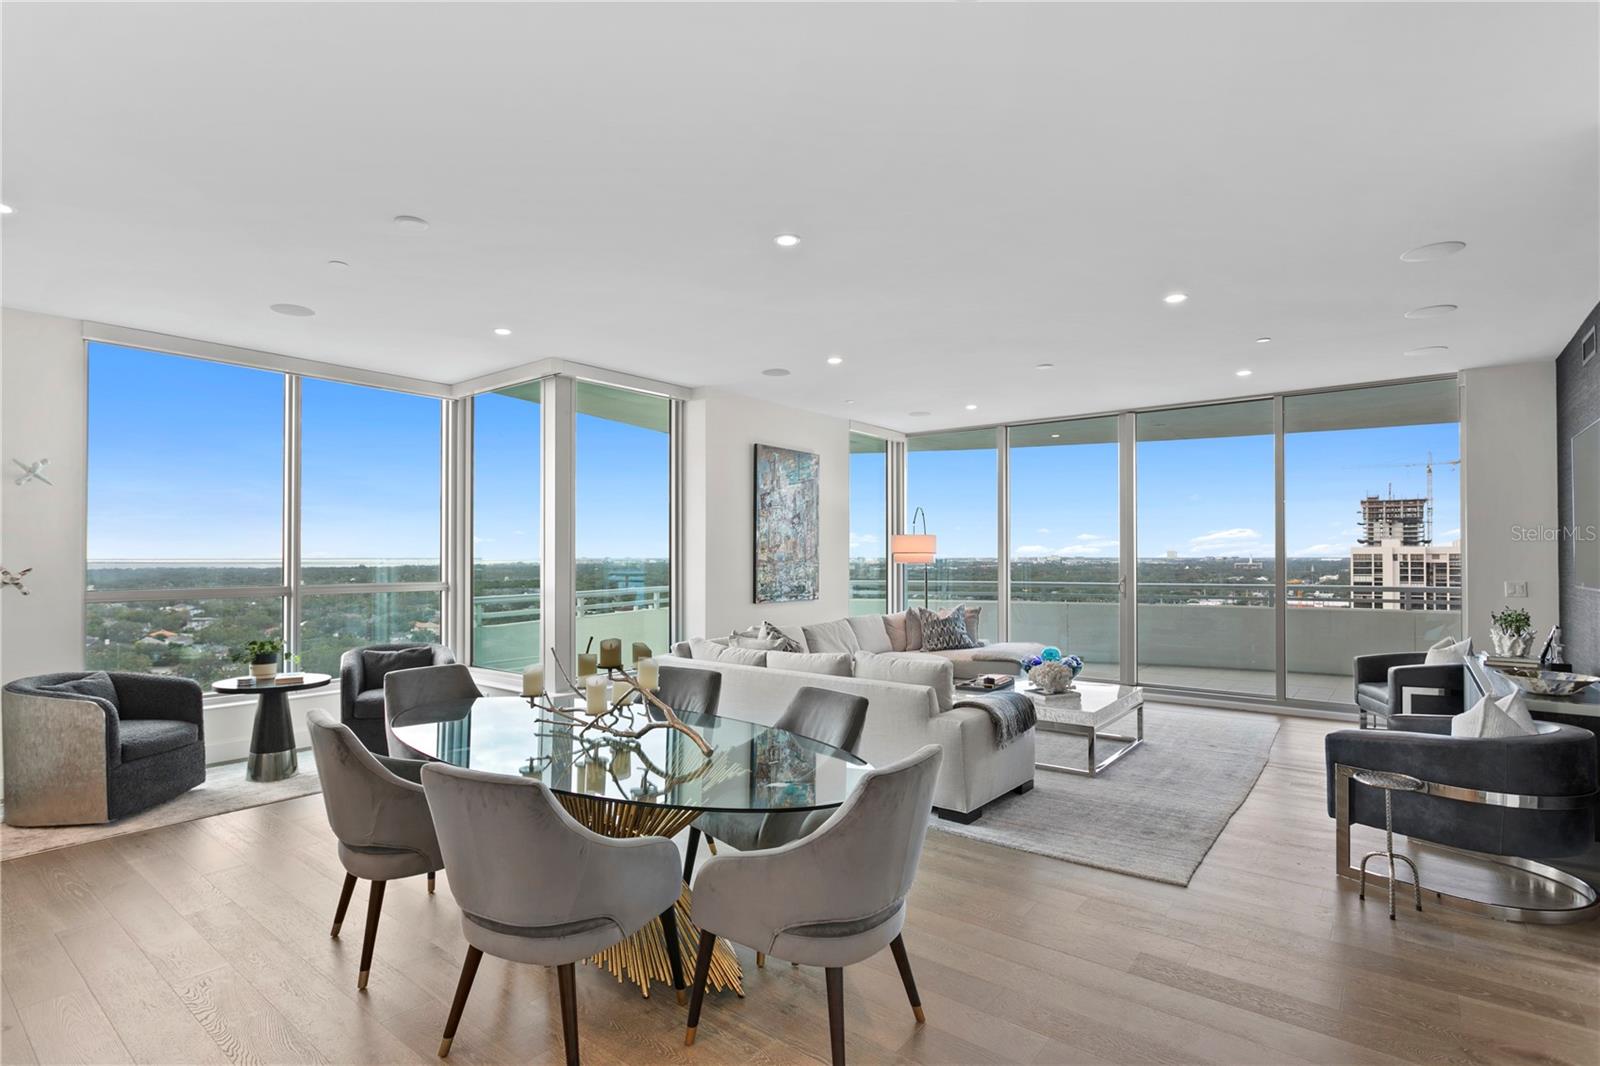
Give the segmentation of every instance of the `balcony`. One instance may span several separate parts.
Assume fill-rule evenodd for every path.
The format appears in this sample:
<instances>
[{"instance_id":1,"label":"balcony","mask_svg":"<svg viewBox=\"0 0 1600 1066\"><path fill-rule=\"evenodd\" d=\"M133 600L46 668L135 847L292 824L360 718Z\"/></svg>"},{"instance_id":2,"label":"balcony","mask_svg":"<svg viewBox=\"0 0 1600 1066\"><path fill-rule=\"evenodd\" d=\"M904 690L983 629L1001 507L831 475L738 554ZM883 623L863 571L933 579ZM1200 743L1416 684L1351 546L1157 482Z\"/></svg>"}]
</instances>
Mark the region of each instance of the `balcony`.
<instances>
[{"instance_id":1,"label":"balcony","mask_svg":"<svg viewBox=\"0 0 1600 1066\"><path fill-rule=\"evenodd\" d=\"M596 644L603 638L618 637L626 650L635 642L643 642L658 652L666 652L670 626L670 588L664 585L626 588L580 590L577 594L577 643L583 647L592 638ZM474 596L472 620L474 665L489 669L520 671L527 663L547 657L540 639L540 592Z\"/></svg>"}]
</instances>

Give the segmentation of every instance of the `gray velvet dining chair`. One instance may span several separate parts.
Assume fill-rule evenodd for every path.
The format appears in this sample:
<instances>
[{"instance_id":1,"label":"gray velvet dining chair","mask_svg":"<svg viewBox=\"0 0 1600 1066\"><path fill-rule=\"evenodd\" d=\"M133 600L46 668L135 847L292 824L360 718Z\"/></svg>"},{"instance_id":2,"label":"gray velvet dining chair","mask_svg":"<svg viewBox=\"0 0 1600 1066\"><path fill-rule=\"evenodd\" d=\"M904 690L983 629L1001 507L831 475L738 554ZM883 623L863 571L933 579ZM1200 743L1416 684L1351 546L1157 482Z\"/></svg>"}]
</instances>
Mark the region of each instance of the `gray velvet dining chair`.
<instances>
[{"instance_id":1,"label":"gray velvet dining chair","mask_svg":"<svg viewBox=\"0 0 1600 1066\"><path fill-rule=\"evenodd\" d=\"M384 676L384 727L389 753L408 759L428 761L426 756L405 744L394 733L392 726L396 720L410 710L430 704L462 699L476 699L482 695L466 665L452 663L440 665L392 670Z\"/></svg>"},{"instance_id":2,"label":"gray velvet dining chair","mask_svg":"<svg viewBox=\"0 0 1600 1066\"><path fill-rule=\"evenodd\" d=\"M575 963L618 943L653 920L661 920L667 952L678 955L676 922L661 919L672 912L681 891L677 852L671 841L661 837L611 838L592 832L571 817L542 782L470 770L435 762L424 766L421 776L436 825L468 948L439 1049L440 1057L448 1055L482 955L557 969L566 1059L569 1066L579 1063Z\"/></svg>"},{"instance_id":3,"label":"gray velvet dining chair","mask_svg":"<svg viewBox=\"0 0 1600 1066\"><path fill-rule=\"evenodd\" d=\"M435 889L435 873L444 866L428 805L420 783L421 762L373 754L349 727L334 719L327 711L319 709L309 712L307 721L329 824L338 840L338 853L346 872L330 935L337 938L358 879L368 879L371 884L357 984L358 990L367 988L380 913L388 881L425 874L430 895Z\"/></svg>"},{"instance_id":4,"label":"gray velvet dining chair","mask_svg":"<svg viewBox=\"0 0 1600 1066\"><path fill-rule=\"evenodd\" d=\"M831 812L775 811L768 813L711 812L701 816L691 826L686 851L684 881L691 880L699 836L704 835L715 855L715 842L728 844L740 851L767 849L789 843L820 824ZM807 685L797 691L774 727L856 754L870 702L866 697ZM764 955L757 954L757 966L764 965ZM721 676L706 670L712 676Z\"/></svg>"},{"instance_id":5,"label":"gray velvet dining chair","mask_svg":"<svg viewBox=\"0 0 1600 1066\"><path fill-rule=\"evenodd\" d=\"M715 671L661 665L659 673L659 683L655 694L680 714L715 714L719 703L722 675Z\"/></svg>"},{"instance_id":6,"label":"gray velvet dining chair","mask_svg":"<svg viewBox=\"0 0 1600 1066\"><path fill-rule=\"evenodd\" d=\"M901 932L928 825L942 749L929 744L901 761L867 772L845 803L813 833L776 849L719 856L703 866L693 884L695 921L702 927L690 997L685 1044L694 1044L715 938L721 936L781 959L825 968L832 1057L836 1066L844 1064L843 968L891 948L917 1023L925 1021Z\"/></svg>"}]
</instances>

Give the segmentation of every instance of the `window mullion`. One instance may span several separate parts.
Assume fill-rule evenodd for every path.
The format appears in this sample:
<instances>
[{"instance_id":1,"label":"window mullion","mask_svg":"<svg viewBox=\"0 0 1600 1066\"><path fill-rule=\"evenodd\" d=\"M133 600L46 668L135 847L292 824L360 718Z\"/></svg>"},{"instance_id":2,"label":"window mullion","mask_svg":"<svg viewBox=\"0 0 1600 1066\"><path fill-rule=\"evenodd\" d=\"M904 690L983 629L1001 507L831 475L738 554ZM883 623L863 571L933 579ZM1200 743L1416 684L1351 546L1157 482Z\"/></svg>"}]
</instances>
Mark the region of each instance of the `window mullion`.
<instances>
[{"instance_id":1,"label":"window mullion","mask_svg":"<svg viewBox=\"0 0 1600 1066\"><path fill-rule=\"evenodd\" d=\"M302 410L303 380L300 375L286 374L285 382L283 461L284 465L283 494L282 566L287 592L284 603L284 643L287 654L301 655L300 629L301 539Z\"/></svg>"}]
</instances>

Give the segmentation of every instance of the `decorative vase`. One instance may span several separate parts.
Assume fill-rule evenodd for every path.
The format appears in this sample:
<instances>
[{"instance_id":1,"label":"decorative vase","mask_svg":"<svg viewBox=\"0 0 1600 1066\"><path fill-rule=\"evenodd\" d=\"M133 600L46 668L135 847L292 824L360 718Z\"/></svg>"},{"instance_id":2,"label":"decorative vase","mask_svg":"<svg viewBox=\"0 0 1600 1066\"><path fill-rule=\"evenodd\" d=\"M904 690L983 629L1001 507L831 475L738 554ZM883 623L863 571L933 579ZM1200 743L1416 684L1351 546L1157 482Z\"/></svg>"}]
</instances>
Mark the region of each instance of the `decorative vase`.
<instances>
[{"instance_id":1,"label":"decorative vase","mask_svg":"<svg viewBox=\"0 0 1600 1066\"><path fill-rule=\"evenodd\" d=\"M1532 633L1509 634L1495 628L1491 633L1493 649L1497 655L1516 657L1526 657L1531 650L1532 642Z\"/></svg>"},{"instance_id":2,"label":"decorative vase","mask_svg":"<svg viewBox=\"0 0 1600 1066\"><path fill-rule=\"evenodd\" d=\"M1060 661L1046 661L1032 667L1027 676L1036 689L1046 694L1058 694L1073 690L1074 672L1070 666Z\"/></svg>"},{"instance_id":3,"label":"decorative vase","mask_svg":"<svg viewBox=\"0 0 1600 1066\"><path fill-rule=\"evenodd\" d=\"M273 680L277 674L278 662L276 656L269 658L259 658L253 661L250 666L252 678L259 683Z\"/></svg>"}]
</instances>

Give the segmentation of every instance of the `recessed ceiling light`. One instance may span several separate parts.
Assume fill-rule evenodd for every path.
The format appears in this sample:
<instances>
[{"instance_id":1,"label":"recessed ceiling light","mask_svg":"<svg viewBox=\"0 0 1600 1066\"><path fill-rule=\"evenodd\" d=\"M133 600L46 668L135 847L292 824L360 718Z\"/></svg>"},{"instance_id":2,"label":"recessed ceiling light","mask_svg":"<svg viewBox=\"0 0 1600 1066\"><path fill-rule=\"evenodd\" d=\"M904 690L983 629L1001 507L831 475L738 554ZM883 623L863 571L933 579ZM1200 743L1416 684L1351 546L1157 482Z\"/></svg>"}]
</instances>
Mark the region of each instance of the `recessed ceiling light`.
<instances>
[{"instance_id":1,"label":"recessed ceiling light","mask_svg":"<svg viewBox=\"0 0 1600 1066\"><path fill-rule=\"evenodd\" d=\"M1448 346L1442 345L1433 345L1416 348L1404 351L1404 355L1408 357L1435 355L1444 352L1448 350Z\"/></svg>"},{"instance_id":2,"label":"recessed ceiling light","mask_svg":"<svg viewBox=\"0 0 1600 1066\"><path fill-rule=\"evenodd\" d=\"M1408 319L1419 319L1437 317L1448 314L1458 309L1458 305L1448 304L1441 304L1422 307L1406 312L1404 317Z\"/></svg>"},{"instance_id":3,"label":"recessed ceiling light","mask_svg":"<svg viewBox=\"0 0 1600 1066\"><path fill-rule=\"evenodd\" d=\"M283 315L294 317L309 317L315 315L314 309L293 303L277 303L270 306L270 310Z\"/></svg>"},{"instance_id":4,"label":"recessed ceiling light","mask_svg":"<svg viewBox=\"0 0 1600 1066\"><path fill-rule=\"evenodd\" d=\"M908 412L911 417L925 417L929 415L930 411L921 410Z\"/></svg>"},{"instance_id":5,"label":"recessed ceiling light","mask_svg":"<svg viewBox=\"0 0 1600 1066\"><path fill-rule=\"evenodd\" d=\"M770 377L785 377L791 375L788 369L775 367L763 370L762 375Z\"/></svg>"},{"instance_id":6,"label":"recessed ceiling light","mask_svg":"<svg viewBox=\"0 0 1600 1066\"><path fill-rule=\"evenodd\" d=\"M509 336L512 332L509 328L501 327L493 328L493 333L498 336Z\"/></svg>"},{"instance_id":7,"label":"recessed ceiling light","mask_svg":"<svg viewBox=\"0 0 1600 1066\"><path fill-rule=\"evenodd\" d=\"M827 358L826 362L830 365L836 366L842 364L843 358L837 355L832 355Z\"/></svg>"},{"instance_id":8,"label":"recessed ceiling light","mask_svg":"<svg viewBox=\"0 0 1600 1066\"><path fill-rule=\"evenodd\" d=\"M1237 377L1247 377L1252 375L1253 371L1249 369L1241 369L1235 372Z\"/></svg>"},{"instance_id":9,"label":"recessed ceiling light","mask_svg":"<svg viewBox=\"0 0 1600 1066\"><path fill-rule=\"evenodd\" d=\"M1264 337L1256 338L1256 343L1263 344L1270 343L1271 339L1270 337Z\"/></svg>"},{"instance_id":10,"label":"recessed ceiling light","mask_svg":"<svg viewBox=\"0 0 1600 1066\"><path fill-rule=\"evenodd\" d=\"M1050 435L1052 439L1059 439L1061 435L1060 433L1053 433Z\"/></svg>"},{"instance_id":11,"label":"recessed ceiling light","mask_svg":"<svg viewBox=\"0 0 1600 1066\"><path fill-rule=\"evenodd\" d=\"M974 404L966 404L965 409L969 411L976 410L978 405Z\"/></svg>"},{"instance_id":12,"label":"recessed ceiling light","mask_svg":"<svg viewBox=\"0 0 1600 1066\"><path fill-rule=\"evenodd\" d=\"M412 215L396 215L393 220L394 224L403 229L418 232L428 229L430 224L426 219Z\"/></svg>"},{"instance_id":13,"label":"recessed ceiling light","mask_svg":"<svg viewBox=\"0 0 1600 1066\"><path fill-rule=\"evenodd\" d=\"M1036 364L1035 369L1042 371L1049 370L1054 368L1054 364L1047 362Z\"/></svg>"},{"instance_id":14,"label":"recessed ceiling light","mask_svg":"<svg viewBox=\"0 0 1600 1066\"><path fill-rule=\"evenodd\" d=\"M1163 299L1165 303L1172 305L1180 304L1186 301L1188 297L1186 293L1178 292L1168 293Z\"/></svg>"},{"instance_id":15,"label":"recessed ceiling light","mask_svg":"<svg viewBox=\"0 0 1600 1066\"><path fill-rule=\"evenodd\" d=\"M349 268L349 263L345 260L334 258L327 261L326 265L332 268L339 269Z\"/></svg>"},{"instance_id":16,"label":"recessed ceiling light","mask_svg":"<svg viewBox=\"0 0 1600 1066\"><path fill-rule=\"evenodd\" d=\"M0 204L0 215L8 215L13 213L13 208L8 205Z\"/></svg>"},{"instance_id":17,"label":"recessed ceiling light","mask_svg":"<svg viewBox=\"0 0 1600 1066\"><path fill-rule=\"evenodd\" d=\"M844 401L845 405L853 405L857 402L853 400L848 400Z\"/></svg>"},{"instance_id":18,"label":"recessed ceiling light","mask_svg":"<svg viewBox=\"0 0 1600 1066\"><path fill-rule=\"evenodd\" d=\"M789 233L776 235L773 239L774 243L780 247L789 248L797 246L801 242L801 238L797 235Z\"/></svg>"},{"instance_id":19,"label":"recessed ceiling light","mask_svg":"<svg viewBox=\"0 0 1600 1066\"><path fill-rule=\"evenodd\" d=\"M1411 263L1430 261L1444 258L1457 253L1466 247L1465 242L1457 241L1444 241L1421 246L1411 249L1400 256L1402 261Z\"/></svg>"}]
</instances>

